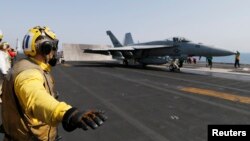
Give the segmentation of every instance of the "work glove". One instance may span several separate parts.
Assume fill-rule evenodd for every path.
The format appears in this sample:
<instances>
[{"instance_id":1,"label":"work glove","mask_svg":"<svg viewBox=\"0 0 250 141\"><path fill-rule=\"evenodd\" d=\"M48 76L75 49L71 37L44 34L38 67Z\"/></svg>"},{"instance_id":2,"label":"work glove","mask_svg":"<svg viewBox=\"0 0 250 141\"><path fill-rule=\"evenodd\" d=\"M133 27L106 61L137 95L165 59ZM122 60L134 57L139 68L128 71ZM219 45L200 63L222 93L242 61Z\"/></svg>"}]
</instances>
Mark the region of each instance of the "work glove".
<instances>
[{"instance_id":1,"label":"work glove","mask_svg":"<svg viewBox=\"0 0 250 141\"><path fill-rule=\"evenodd\" d=\"M102 125L107 119L107 117L108 116L104 115L104 112L100 110L89 110L85 112L78 111L77 108L72 108L68 110L63 117L63 119L62 123L63 127L66 131L70 132L76 129L77 128L81 128L84 130L88 130L89 126L90 127L93 129L95 129Z\"/></svg>"}]
</instances>

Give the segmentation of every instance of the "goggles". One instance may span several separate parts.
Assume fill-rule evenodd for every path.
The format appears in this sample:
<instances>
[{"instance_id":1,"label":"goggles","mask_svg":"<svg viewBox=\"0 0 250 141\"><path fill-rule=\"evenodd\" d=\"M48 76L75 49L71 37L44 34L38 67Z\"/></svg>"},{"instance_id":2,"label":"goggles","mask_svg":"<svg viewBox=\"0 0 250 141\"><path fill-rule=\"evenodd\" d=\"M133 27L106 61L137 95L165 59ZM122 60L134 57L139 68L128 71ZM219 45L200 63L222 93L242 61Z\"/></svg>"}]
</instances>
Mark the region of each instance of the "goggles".
<instances>
[{"instance_id":1,"label":"goggles","mask_svg":"<svg viewBox=\"0 0 250 141\"><path fill-rule=\"evenodd\" d=\"M42 42L40 46L42 48L49 48L54 51L57 51L58 49L58 40L51 40L53 41L49 40L45 40L47 41Z\"/></svg>"},{"instance_id":2,"label":"goggles","mask_svg":"<svg viewBox=\"0 0 250 141\"><path fill-rule=\"evenodd\" d=\"M56 40L52 40L48 39L50 40L46 39L45 40L40 43L39 43L38 47L42 50L47 50L49 53L50 50L57 51L58 49L58 42L60 41Z\"/></svg>"}]
</instances>

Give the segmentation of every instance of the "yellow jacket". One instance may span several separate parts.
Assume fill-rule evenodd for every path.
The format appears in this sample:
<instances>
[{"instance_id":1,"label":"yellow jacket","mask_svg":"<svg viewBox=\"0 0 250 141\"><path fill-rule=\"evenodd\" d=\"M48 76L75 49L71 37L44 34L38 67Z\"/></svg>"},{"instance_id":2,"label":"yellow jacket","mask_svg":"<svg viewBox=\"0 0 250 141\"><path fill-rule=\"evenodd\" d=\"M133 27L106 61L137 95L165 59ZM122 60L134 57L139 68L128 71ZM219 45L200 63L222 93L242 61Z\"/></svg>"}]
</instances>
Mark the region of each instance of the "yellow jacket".
<instances>
[{"instance_id":1,"label":"yellow jacket","mask_svg":"<svg viewBox=\"0 0 250 141\"><path fill-rule=\"evenodd\" d=\"M5 79L3 84L2 103L2 108L1 112L3 125L5 132L5 136L4 140L30 141L37 140L55 140L57 133L56 125L61 122L63 117L65 113L71 106L63 102L60 102L55 99L54 82L52 77L49 73L50 69L49 65L43 63L30 58L28 59L23 59L17 62L13 67L10 74L9 72Z\"/></svg>"},{"instance_id":2,"label":"yellow jacket","mask_svg":"<svg viewBox=\"0 0 250 141\"><path fill-rule=\"evenodd\" d=\"M240 54L236 54L235 59L240 60Z\"/></svg>"},{"instance_id":3,"label":"yellow jacket","mask_svg":"<svg viewBox=\"0 0 250 141\"><path fill-rule=\"evenodd\" d=\"M18 74L15 80L14 81L14 87L17 97L22 108L29 117L32 117L33 122L39 122L39 120L53 126L57 125L58 123L62 121L63 116L67 110L71 108L71 106L63 102L58 101L47 92L44 86L45 81L44 83L43 75L39 70L35 69L27 69ZM39 61L32 59L35 62L40 66L43 70L50 71L50 67L49 65Z\"/></svg>"}]
</instances>

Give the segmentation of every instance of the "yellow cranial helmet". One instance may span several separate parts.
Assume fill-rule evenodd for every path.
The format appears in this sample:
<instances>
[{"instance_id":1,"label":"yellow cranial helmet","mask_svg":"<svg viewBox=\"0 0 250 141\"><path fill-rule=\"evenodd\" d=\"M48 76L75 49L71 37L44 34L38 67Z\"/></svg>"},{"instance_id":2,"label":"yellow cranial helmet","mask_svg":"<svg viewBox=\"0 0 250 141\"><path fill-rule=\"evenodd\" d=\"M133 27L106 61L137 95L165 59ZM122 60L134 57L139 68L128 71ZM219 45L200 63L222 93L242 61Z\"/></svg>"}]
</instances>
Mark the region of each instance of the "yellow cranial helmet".
<instances>
[{"instance_id":1,"label":"yellow cranial helmet","mask_svg":"<svg viewBox=\"0 0 250 141\"><path fill-rule=\"evenodd\" d=\"M3 42L2 45L3 45L3 49L6 49L10 47L10 46L8 42Z\"/></svg>"},{"instance_id":2,"label":"yellow cranial helmet","mask_svg":"<svg viewBox=\"0 0 250 141\"><path fill-rule=\"evenodd\" d=\"M2 40L3 36L3 34L1 30L0 31L0 40Z\"/></svg>"},{"instance_id":3,"label":"yellow cranial helmet","mask_svg":"<svg viewBox=\"0 0 250 141\"><path fill-rule=\"evenodd\" d=\"M56 36L54 32L49 29L51 28L45 27L37 26L30 29L29 29L28 33L24 36L23 43L23 50L25 55L30 56L34 56L39 52L46 55L52 50L57 50L58 43L58 39L56 39Z\"/></svg>"}]
</instances>

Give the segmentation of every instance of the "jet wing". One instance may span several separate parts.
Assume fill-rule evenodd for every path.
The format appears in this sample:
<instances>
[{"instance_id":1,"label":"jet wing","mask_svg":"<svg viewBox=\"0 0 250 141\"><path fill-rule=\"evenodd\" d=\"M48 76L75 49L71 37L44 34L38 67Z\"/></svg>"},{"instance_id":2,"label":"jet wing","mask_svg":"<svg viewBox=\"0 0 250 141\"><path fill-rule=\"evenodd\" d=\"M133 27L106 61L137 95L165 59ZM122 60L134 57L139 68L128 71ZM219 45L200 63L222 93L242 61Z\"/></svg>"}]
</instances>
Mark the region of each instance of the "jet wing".
<instances>
[{"instance_id":1,"label":"jet wing","mask_svg":"<svg viewBox=\"0 0 250 141\"><path fill-rule=\"evenodd\" d=\"M96 48L84 49L84 53L94 53L106 55L110 55L110 52L119 51L134 51L135 49L131 47L119 47L115 48Z\"/></svg>"},{"instance_id":2,"label":"jet wing","mask_svg":"<svg viewBox=\"0 0 250 141\"><path fill-rule=\"evenodd\" d=\"M151 49L155 49L166 48L175 47L172 45L138 45L134 46L130 46L136 50L140 50ZM130 47L129 45L128 47Z\"/></svg>"},{"instance_id":3,"label":"jet wing","mask_svg":"<svg viewBox=\"0 0 250 141\"><path fill-rule=\"evenodd\" d=\"M141 50L155 50L163 48L170 48L175 46L172 45L138 45L134 46L130 46L120 47L104 48L94 48L84 49L84 53L93 53L106 55L110 55L110 52L112 55L112 53L117 51L122 52L138 51Z\"/></svg>"},{"instance_id":4,"label":"jet wing","mask_svg":"<svg viewBox=\"0 0 250 141\"><path fill-rule=\"evenodd\" d=\"M86 49L85 50L99 51L132 51L135 49L131 47L129 47L125 46L127 47L123 47L109 48L100 48Z\"/></svg>"},{"instance_id":5,"label":"jet wing","mask_svg":"<svg viewBox=\"0 0 250 141\"><path fill-rule=\"evenodd\" d=\"M130 51L144 49L151 49L164 48L175 47L172 45L137 45L135 46L128 46L122 47L106 48L94 48L84 49L85 51L89 50L88 51L92 50L90 51Z\"/></svg>"}]
</instances>

